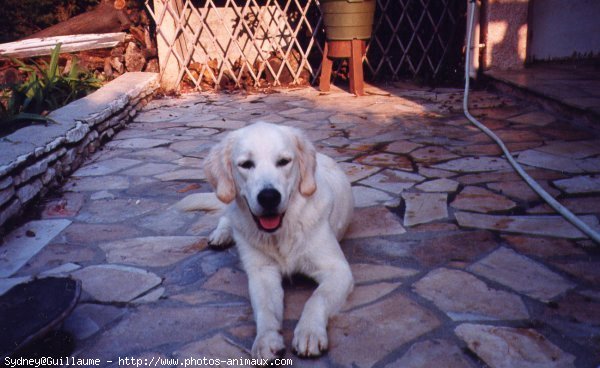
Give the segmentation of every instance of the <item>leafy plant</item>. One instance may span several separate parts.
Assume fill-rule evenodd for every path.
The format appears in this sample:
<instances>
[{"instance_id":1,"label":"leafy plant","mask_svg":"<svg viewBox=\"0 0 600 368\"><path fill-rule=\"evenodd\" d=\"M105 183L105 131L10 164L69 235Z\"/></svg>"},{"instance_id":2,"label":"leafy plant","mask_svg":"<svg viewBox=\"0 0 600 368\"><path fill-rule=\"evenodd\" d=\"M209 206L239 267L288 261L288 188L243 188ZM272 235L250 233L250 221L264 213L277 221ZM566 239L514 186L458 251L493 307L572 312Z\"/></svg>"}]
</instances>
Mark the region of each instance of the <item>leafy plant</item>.
<instances>
[{"instance_id":1,"label":"leafy plant","mask_svg":"<svg viewBox=\"0 0 600 368\"><path fill-rule=\"evenodd\" d=\"M54 110L88 94L101 86L101 81L82 69L77 58L73 57L71 63L71 68L66 76L62 74L58 65L61 45L59 43L52 51L49 63L43 60L39 62L32 61L32 65L28 65L17 59L12 59L13 63L17 64L20 72L26 75L25 81L0 86L2 93L0 97L2 101L2 123L23 120L49 120L39 114L49 111Z\"/></svg>"}]
</instances>

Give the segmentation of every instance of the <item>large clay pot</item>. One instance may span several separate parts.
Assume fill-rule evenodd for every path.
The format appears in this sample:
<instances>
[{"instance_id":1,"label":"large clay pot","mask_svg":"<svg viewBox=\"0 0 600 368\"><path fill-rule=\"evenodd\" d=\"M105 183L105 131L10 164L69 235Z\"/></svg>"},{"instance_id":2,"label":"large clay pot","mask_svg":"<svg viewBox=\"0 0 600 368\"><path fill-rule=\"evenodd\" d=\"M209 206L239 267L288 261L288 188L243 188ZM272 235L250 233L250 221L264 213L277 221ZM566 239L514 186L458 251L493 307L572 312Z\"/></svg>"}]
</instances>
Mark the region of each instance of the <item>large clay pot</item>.
<instances>
[{"instance_id":1,"label":"large clay pot","mask_svg":"<svg viewBox=\"0 0 600 368\"><path fill-rule=\"evenodd\" d=\"M369 39L371 35L375 10L376 0L321 0L320 4L324 22L327 40L336 40Z\"/></svg>"}]
</instances>

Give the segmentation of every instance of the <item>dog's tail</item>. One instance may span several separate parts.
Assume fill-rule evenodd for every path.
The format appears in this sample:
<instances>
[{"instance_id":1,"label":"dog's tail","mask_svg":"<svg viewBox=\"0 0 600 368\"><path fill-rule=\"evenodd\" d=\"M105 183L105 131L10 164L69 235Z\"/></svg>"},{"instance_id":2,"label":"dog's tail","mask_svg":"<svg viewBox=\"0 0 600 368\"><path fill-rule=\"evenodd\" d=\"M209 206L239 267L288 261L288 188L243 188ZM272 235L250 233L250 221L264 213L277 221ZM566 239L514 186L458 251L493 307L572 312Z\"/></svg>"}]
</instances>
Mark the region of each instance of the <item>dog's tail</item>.
<instances>
[{"instance_id":1,"label":"dog's tail","mask_svg":"<svg viewBox=\"0 0 600 368\"><path fill-rule=\"evenodd\" d=\"M184 198L174 205L174 207L180 210L185 211L198 211L198 210L210 212L223 210L225 208L226 204L220 201L215 194L216 193L197 193L189 195Z\"/></svg>"}]
</instances>

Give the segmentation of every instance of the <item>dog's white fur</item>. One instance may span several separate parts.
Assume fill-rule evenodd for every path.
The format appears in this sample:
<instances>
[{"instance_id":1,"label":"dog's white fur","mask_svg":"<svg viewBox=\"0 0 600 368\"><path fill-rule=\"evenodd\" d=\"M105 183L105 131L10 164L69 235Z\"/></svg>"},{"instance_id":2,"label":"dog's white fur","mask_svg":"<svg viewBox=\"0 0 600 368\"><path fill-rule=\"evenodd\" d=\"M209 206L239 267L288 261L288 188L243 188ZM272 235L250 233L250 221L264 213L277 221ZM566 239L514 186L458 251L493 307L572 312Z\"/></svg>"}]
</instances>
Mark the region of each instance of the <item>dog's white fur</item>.
<instances>
[{"instance_id":1,"label":"dog's white fur","mask_svg":"<svg viewBox=\"0 0 600 368\"><path fill-rule=\"evenodd\" d=\"M235 241L249 281L249 291L257 328L257 335L252 348L253 358L272 359L285 348L281 332L283 313L282 276L301 273L314 279L319 285L306 304L294 333L293 348L299 356L318 356L329 346L326 329L329 317L340 309L353 287L353 280L349 265L340 248L339 242L351 219L354 204L349 181L335 161L324 155L316 153L314 147L298 129L272 124L258 123L230 133L210 151L205 164L205 172L219 199L228 204L216 228L209 237L210 244L218 246ZM280 227L272 233L261 230L250 212L260 215L261 209L256 197L263 188L273 188L281 193L281 203L276 210L284 214ZM179 205L185 209L215 207L214 198L202 195ZM251 168L242 167L248 160L255 165ZM283 166L281 159L291 160Z\"/></svg>"}]
</instances>

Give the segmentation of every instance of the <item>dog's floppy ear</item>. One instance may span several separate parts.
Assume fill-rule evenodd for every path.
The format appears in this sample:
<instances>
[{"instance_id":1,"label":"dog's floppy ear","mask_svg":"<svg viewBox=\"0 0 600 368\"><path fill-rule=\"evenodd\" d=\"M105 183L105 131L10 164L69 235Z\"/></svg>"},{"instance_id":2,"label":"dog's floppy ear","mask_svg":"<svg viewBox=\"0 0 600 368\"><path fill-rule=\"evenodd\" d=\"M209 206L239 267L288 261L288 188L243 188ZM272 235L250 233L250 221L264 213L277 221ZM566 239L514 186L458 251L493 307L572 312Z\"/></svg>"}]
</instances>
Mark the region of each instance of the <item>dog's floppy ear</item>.
<instances>
[{"instance_id":1,"label":"dog's floppy ear","mask_svg":"<svg viewBox=\"0 0 600 368\"><path fill-rule=\"evenodd\" d=\"M316 164L316 151L313 145L305 136L301 131L294 129L294 135L300 170L300 180L299 189L301 194L305 196L310 196L316 191L317 187L315 178Z\"/></svg>"},{"instance_id":2,"label":"dog's floppy ear","mask_svg":"<svg viewBox=\"0 0 600 368\"><path fill-rule=\"evenodd\" d=\"M225 203L229 203L234 200L236 193L236 189L233 177L232 156L233 138L230 133L226 138L211 149L205 161L204 168L205 173L208 180L215 190L218 199Z\"/></svg>"}]
</instances>

